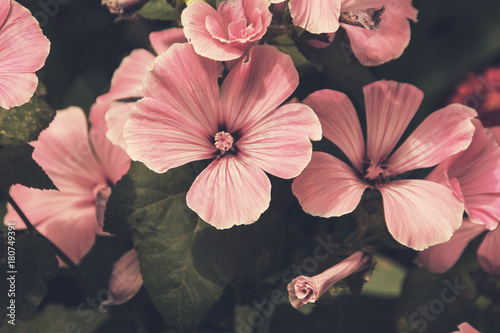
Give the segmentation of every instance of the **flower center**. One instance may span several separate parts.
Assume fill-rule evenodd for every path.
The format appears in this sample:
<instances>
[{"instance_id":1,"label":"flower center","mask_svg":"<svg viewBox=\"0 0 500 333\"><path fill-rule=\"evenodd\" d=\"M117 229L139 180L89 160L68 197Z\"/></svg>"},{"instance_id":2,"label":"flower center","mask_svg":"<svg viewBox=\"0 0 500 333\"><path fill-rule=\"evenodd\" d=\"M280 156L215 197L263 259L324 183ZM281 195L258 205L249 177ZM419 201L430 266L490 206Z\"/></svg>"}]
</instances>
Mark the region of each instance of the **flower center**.
<instances>
[{"instance_id":1,"label":"flower center","mask_svg":"<svg viewBox=\"0 0 500 333\"><path fill-rule=\"evenodd\" d=\"M233 145L234 141L234 140L233 136L229 133L224 131L219 131L221 132L216 133L214 138L215 142L214 143L215 147L221 151L221 155L225 154L228 151L234 151Z\"/></svg>"},{"instance_id":2,"label":"flower center","mask_svg":"<svg viewBox=\"0 0 500 333\"><path fill-rule=\"evenodd\" d=\"M374 188L381 184L386 182L389 175L386 169L380 163L376 163L370 160L370 164L366 163L364 169L364 181L369 185Z\"/></svg>"}]
</instances>

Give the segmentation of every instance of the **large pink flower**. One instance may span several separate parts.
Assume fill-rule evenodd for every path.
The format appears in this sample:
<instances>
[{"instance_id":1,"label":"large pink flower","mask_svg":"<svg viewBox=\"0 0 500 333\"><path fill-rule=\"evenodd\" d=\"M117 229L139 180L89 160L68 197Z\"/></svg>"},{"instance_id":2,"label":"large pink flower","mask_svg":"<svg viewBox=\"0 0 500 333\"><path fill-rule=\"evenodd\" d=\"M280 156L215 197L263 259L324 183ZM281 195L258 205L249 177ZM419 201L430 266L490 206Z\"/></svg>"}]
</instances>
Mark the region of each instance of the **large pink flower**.
<instances>
[{"instance_id":1,"label":"large pink flower","mask_svg":"<svg viewBox=\"0 0 500 333\"><path fill-rule=\"evenodd\" d=\"M332 267L320 274L312 277L300 276L291 281L287 287L289 294L289 300L293 307L297 309L308 303L314 303L330 288L339 281L354 273L365 270L370 266L371 260L371 256L359 250L338 264Z\"/></svg>"},{"instance_id":2,"label":"large pink flower","mask_svg":"<svg viewBox=\"0 0 500 333\"><path fill-rule=\"evenodd\" d=\"M107 93L98 97L97 102L116 101L108 111L105 116L108 129L106 136L113 143L121 146L124 150L126 147L123 137L123 128L127 119L128 113L135 104L135 102L119 102L117 101L128 99L140 98L144 97L143 92L143 82L149 72L154 66L155 55L144 49L134 49L130 55L124 58L112 77L110 91ZM160 54L166 51L169 47L175 43L182 43L187 42L183 32L182 28L173 28L156 32L151 32L149 36L150 42L156 54Z\"/></svg>"},{"instance_id":3,"label":"large pink flower","mask_svg":"<svg viewBox=\"0 0 500 333\"><path fill-rule=\"evenodd\" d=\"M264 35L272 19L272 15L268 8L269 4L268 0L230 0L221 2L216 12L213 7L202 1L196 1L190 4L182 13L181 20L184 27L184 32L189 41L193 46L196 53L208 58L221 61L226 61L240 58L250 47Z\"/></svg>"},{"instance_id":4,"label":"large pink flower","mask_svg":"<svg viewBox=\"0 0 500 333\"><path fill-rule=\"evenodd\" d=\"M145 81L144 92L146 97L138 102L131 112L124 129L127 151L133 160L141 161L153 171L160 173L193 161L214 158L213 162L198 176L187 194L187 204L204 220L220 229L255 222L269 205L271 184L264 171L282 178L296 177L309 162L312 149L310 139L318 141L321 137L321 127L317 117L308 106L296 102L279 107L298 85L298 74L290 58L271 46L258 46L251 49L248 57L238 62L226 77L219 92L216 62L197 55L190 44L175 44L165 53L156 58L155 67Z\"/></svg>"},{"instance_id":5,"label":"large pink flower","mask_svg":"<svg viewBox=\"0 0 500 333\"><path fill-rule=\"evenodd\" d=\"M16 185L11 188L10 193L31 222L37 229L65 252L74 262L78 262L89 250L94 242L95 235L102 233L102 220L105 203L110 193L110 186L116 183L129 168L130 159L122 149L114 145L105 138L106 127L104 115L110 105L96 104L91 111L90 119L92 126L89 133L84 112L75 106L58 112L55 118L48 128L41 132L37 141L31 143L34 148L33 158L44 170L59 190L39 190ZM24 224L9 204L5 219L5 223L14 221L19 229L25 228Z\"/></svg>"},{"instance_id":6,"label":"large pink flower","mask_svg":"<svg viewBox=\"0 0 500 333\"><path fill-rule=\"evenodd\" d=\"M38 82L35 72L43 66L50 50L50 43L47 38L43 35L38 23L28 10L15 1L9 0L2 0L0 3L0 73L0 107L5 108L9 108L26 103L32 96L36 89Z\"/></svg>"},{"instance_id":7,"label":"large pink flower","mask_svg":"<svg viewBox=\"0 0 500 333\"><path fill-rule=\"evenodd\" d=\"M490 230L496 228L500 218L500 148L492 134L486 129L482 125L478 119L474 119L475 132L470 146L462 152L439 164L426 179L444 184L458 184L459 188L456 189L457 194L462 195L464 199L465 209L471 222L483 224Z\"/></svg>"},{"instance_id":8,"label":"large pink flower","mask_svg":"<svg viewBox=\"0 0 500 333\"><path fill-rule=\"evenodd\" d=\"M315 34L336 32L340 26L346 30L349 37L352 50L361 63L366 66L375 66L400 57L410 41L410 25L408 19L416 21L418 11L412 6L412 0L318 0L314 1L306 0L290 0L289 7L294 24L299 26ZM346 20L342 20L340 16L347 15L372 8L376 9L381 7L385 9L381 17L381 21L378 28L373 29L346 23ZM317 47L322 45L314 42L313 46ZM334 40L331 34L329 40Z\"/></svg>"},{"instance_id":9,"label":"large pink flower","mask_svg":"<svg viewBox=\"0 0 500 333\"><path fill-rule=\"evenodd\" d=\"M426 180L398 179L393 178L412 170L434 166L456 153L465 149L470 144L474 130L470 119L477 114L474 110L463 105L455 104L432 113L406 140L395 152L391 154L421 102L424 93L412 85L386 81L378 81L364 87L367 123L367 138L366 151L360 124L353 105L345 94L330 90L322 90L309 95L303 102L313 108L320 119L325 137L341 148L352 164L352 167L331 155L321 152L314 152L310 163L299 177L295 179L292 188L304 210L309 214L325 217L340 216L353 211L358 204L365 189L377 189L382 193L387 229L397 241L414 249L421 250L435 244L447 241L461 224L464 207L460 198L450 187Z\"/></svg>"}]
</instances>

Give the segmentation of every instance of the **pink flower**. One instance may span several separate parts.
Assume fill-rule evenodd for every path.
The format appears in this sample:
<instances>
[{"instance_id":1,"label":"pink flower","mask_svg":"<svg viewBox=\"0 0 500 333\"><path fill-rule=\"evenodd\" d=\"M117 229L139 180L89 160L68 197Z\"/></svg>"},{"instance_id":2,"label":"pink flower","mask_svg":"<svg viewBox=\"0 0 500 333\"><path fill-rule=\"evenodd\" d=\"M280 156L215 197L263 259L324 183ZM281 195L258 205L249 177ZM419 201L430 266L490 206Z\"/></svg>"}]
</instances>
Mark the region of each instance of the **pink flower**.
<instances>
[{"instance_id":1,"label":"pink flower","mask_svg":"<svg viewBox=\"0 0 500 333\"><path fill-rule=\"evenodd\" d=\"M464 151L439 164L427 178L427 179L445 184L453 184L456 193L464 198L465 208L469 218L465 220L460 228L456 231L448 242L436 245L420 253L416 263L423 266L434 272L445 272L455 264L469 242L485 231L490 230L487 234L478 251L479 261L484 270L493 274L500 274L500 260L497 255L500 250L500 230L498 226L500 219L500 148L494 138L478 119L474 119L475 133L470 146Z\"/></svg>"},{"instance_id":2,"label":"pink flower","mask_svg":"<svg viewBox=\"0 0 500 333\"><path fill-rule=\"evenodd\" d=\"M393 178L415 169L434 166L452 155L465 149L470 144L474 130L470 119L477 114L473 109L458 104L450 105L431 114L406 140L395 152L391 154L421 102L424 93L412 85L386 81L378 81L364 87L367 123L367 138L366 151L360 124L352 104L346 95L332 90L322 90L309 95L304 102L315 110L321 122L325 137L338 146L352 163L352 167L331 155L321 152L314 152L310 163L294 182L292 188L304 210L311 215L326 217L339 216L352 212L356 208L365 189L379 190L383 198L385 218L389 232L398 242L417 250L423 250L429 246L447 241L461 224L464 207L460 198L450 187L427 180Z\"/></svg>"},{"instance_id":3,"label":"pink flower","mask_svg":"<svg viewBox=\"0 0 500 333\"><path fill-rule=\"evenodd\" d=\"M16 185L11 188L10 193L31 222L37 229L65 252L74 262L78 262L89 250L94 242L95 234L102 234L102 220L98 220L97 215L103 216L103 209L111 188L128 170L131 161L122 149L114 145L105 138L106 126L103 115L107 110L106 105L96 104L91 109L90 119L92 126L89 133L85 114L81 109L74 107L59 111L50 126L41 133L37 141L30 143L34 147L33 158L44 170L59 190L39 190ZM10 204L4 222L16 222L16 228L22 229L26 227Z\"/></svg>"},{"instance_id":4,"label":"pink flower","mask_svg":"<svg viewBox=\"0 0 500 333\"><path fill-rule=\"evenodd\" d=\"M0 33L1 37L0 58L0 65L1 69L0 80L0 107L8 109L12 107L21 105L29 101L36 89L38 82L35 72L43 66L50 50L50 42L43 34L38 23L28 10L15 1L9 0L4 0L0 2Z\"/></svg>"},{"instance_id":5,"label":"pink flower","mask_svg":"<svg viewBox=\"0 0 500 333\"><path fill-rule=\"evenodd\" d=\"M412 0L318 0L314 1L304 0L290 0L289 7L294 24L316 34L325 33L330 33L329 38L331 42L333 38L332 33L336 32L340 26L345 29L349 37L352 50L361 63L366 66L375 66L400 57L410 41L410 25L408 19L416 21L418 11L412 6ZM378 28L368 28L347 23L340 17L353 13L370 9L375 9L385 7ZM312 47L323 47L329 44L313 42Z\"/></svg>"},{"instance_id":6,"label":"pink flower","mask_svg":"<svg viewBox=\"0 0 500 333\"><path fill-rule=\"evenodd\" d=\"M279 107L298 85L298 74L290 58L271 46L256 46L250 50L248 57L238 62L226 77L219 92L216 62L197 55L190 44L176 44L155 60L155 67L145 81L144 92L146 97L138 102L129 115L124 131L128 152L132 159L140 161L153 171L160 173L196 160L214 159L210 165L197 177L187 194L187 205L203 219L219 229L227 228L237 225L254 223L269 206L271 185L265 171L280 178L295 178L309 162L312 149L310 139L318 141L321 137L321 127L316 115L308 106L297 103L287 104Z\"/></svg>"},{"instance_id":7,"label":"pink flower","mask_svg":"<svg viewBox=\"0 0 500 333\"><path fill-rule=\"evenodd\" d=\"M109 284L110 294L110 298L100 304L99 310L105 313L110 306L123 304L132 298L140 289L143 283L143 282L136 250L132 249L127 252L113 265L113 269Z\"/></svg>"},{"instance_id":8,"label":"pink flower","mask_svg":"<svg viewBox=\"0 0 500 333\"><path fill-rule=\"evenodd\" d=\"M426 179L444 184L457 184L455 191L464 198L465 209L471 222L483 224L490 230L496 228L500 218L500 148L491 133L482 126L481 122L477 119L473 119L475 130L472 142L468 148L462 152L439 164Z\"/></svg>"},{"instance_id":9,"label":"pink flower","mask_svg":"<svg viewBox=\"0 0 500 333\"><path fill-rule=\"evenodd\" d=\"M451 99L451 103L461 103L471 107L477 110L480 119L485 127L496 126L500 126L500 67L498 68L490 68L480 75L474 74L469 74L468 79L466 80L456 87L456 93Z\"/></svg>"},{"instance_id":10,"label":"pink flower","mask_svg":"<svg viewBox=\"0 0 500 333\"><path fill-rule=\"evenodd\" d=\"M115 101L134 98L143 98L143 82L149 72L154 66L155 55L144 49L134 49L131 54L123 59L120 65L113 75L111 82L111 87L109 92L98 97L98 102ZM108 129L106 133L107 138L113 143L120 146L126 151L126 145L123 136L123 129L129 112L136 102L128 102L126 103L114 103L105 116ZM166 51L169 47L175 43L182 43L187 42L183 32L182 28L173 28L165 30L150 33L149 38L152 46L157 55Z\"/></svg>"},{"instance_id":11,"label":"pink flower","mask_svg":"<svg viewBox=\"0 0 500 333\"><path fill-rule=\"evenodd\" d=\"M212 59L222 61L234 60L239 58L257 41L264 35L272 19L272 15L268 8L269 4L268 0L229 0L222 2L216 10L208 4L202 1L196 1L190 4L182 13L181 19L186 37L193 46L195 51L200 55Z\"/></svg>"},{"instance_id":12,"label":"pink flower","mask_svg":"<svg viewBox=\"0 0 500 333\"><path fill-rule=\"evenodd\" d=\"M368 268L371 262L371 256L361 251L358 251L343 261L320 274L312 277L300 276L294 279L288 285L289 300L293 307L297 309L308 303L314 303L329 289L336 283L341 280L354 273L362 271Z\"/></svg>"},{"instance_id":13,"label":"pink flower","mask_svg":"<svg viewBox=\"0 0 500 333\"><path fill-rule=\"evenodd\" d=\"M458 327L460 331L456 331L452 333L481 333L472 326L469 323L465 322L461 324Z\"/></svg>"}]
</instances>

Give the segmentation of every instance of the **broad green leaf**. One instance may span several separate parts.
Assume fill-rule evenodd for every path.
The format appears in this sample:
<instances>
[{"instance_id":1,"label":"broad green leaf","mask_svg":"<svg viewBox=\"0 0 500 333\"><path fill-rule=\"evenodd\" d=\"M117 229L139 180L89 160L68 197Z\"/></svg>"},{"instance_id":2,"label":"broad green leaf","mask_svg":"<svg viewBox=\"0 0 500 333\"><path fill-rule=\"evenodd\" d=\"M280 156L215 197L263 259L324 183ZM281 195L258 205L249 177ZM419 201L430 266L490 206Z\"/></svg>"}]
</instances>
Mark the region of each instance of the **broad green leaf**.
<instances>
[{"instance_id":1,"label":"broad green leaf","mask_svg":"<svg viewBox=\"0 0 500 333\"><path fill-rule=\"evenodd\" d=\"M365 284L362 294L364 295L378 297L387 297L396 298L400 296L404 279L407 273L407 269L395 261L387 257L380 255L376 255L377 264L369 282Z\"/></svg>"},{"instance_id":2,"label":"broad green leaf","mask_svg":"<svg viewBox=\"0 0 500 333\"><path fill-rule=\"evenodd\" d=\"M137 13L145 18L155 20L161 20L174 21L176 18L176 13L173 7L165 0L149 0Z\"/></svg>"},{"instance_id":3,"label":"broad green leaf","mask_svg":"<svg viewBox=\"0 0 500 333\"><path fill-rule=\"evenodd\" d=\"M31 333L38 332L57 333L66 332L77 333L75 332L87 333L94 332L108 316L102 314L95 310L90 308L83 309L70 309L60 305L49 304L36 316L25 322L16 321L15 326L5 324L2 328L2 332L9 333Z\"/></svg>"},{"instance_id":4,"label":"broad green leaf","mask_svg":"<svg viewBox=\"0 0 500 333\"><path fill-rule=\"evenodd\" d=\"M105 221L105 230L117 234L131 234L137 251L145 284L158 310L168 324L178 330L193 330L203 318L213 303L219 299L227 282L235 276L250 276L261 277L269 275L282 259L284 251L284 221L272 208L265 212L259 221L249 226L234 227L228 230L217 230L203 221L185 205L185 197L195 177L201 170L196 163L171 170L164 174L157 174L138 163L133 163L129 172L116 185L108 202Z\"/></svg>"},{"instance_id":5,"label":"broad green leaf","mask_svg":"<svg viewBox=\"0 0 500 333\"><path fill-rule=\"evenodd\" d=\"M55 189L55 187L50 179L44 171L31 157L34 148L27 143L16 138L6 136L4 133L0 133L0 182L7 187L18 183L30 187L44 189Z\"/></svg>"},{"instance_id":6,"label":"broad green leaf","mask_svg":"<svg viewBox=\"0 0 500 333\"><path fill-rule=\"evenodd\" d=\"M1 245L10 246L6 248L12 251L12 245L15 250L15 262L2 262L0 265L2 281L8 281L9 283L4 285L7 290L2 290L3 300L10 303L11 297L7 297L9 291L15 292L15 321L28 319L37 308L47 291L46 282L50 280L56 273L58 269L58 263L52 248L48 241L38 236L26 235L18 235L14 244L3 244ZM2 317L6 322L14 318L7 317L6 307L2 305ZM11 286L10 281L6 278L11 278L14 283ZM5 327L9 325L4 323Z\"/></svg>"}]
</instances>

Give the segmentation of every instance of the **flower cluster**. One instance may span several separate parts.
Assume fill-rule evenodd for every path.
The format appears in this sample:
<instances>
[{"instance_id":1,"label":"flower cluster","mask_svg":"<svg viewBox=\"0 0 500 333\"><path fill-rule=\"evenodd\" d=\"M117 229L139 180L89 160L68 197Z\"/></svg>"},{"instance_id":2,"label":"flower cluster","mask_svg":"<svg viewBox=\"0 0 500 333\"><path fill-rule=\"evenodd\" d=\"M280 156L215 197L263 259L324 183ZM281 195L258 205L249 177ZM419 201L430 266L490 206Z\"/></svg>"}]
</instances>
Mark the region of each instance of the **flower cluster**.
<instances>
[{"instance_id":1,"label":"flower cluster","mask_svg":"<svg viewBox=\"0 0 500 333\"><path fill-rule=\"evenodd\" d=\"M204 221L219 230L255 223L270 206L273 177L290 180L292 192L305 213L324 218L338 217L354 212L366 194L375 191L381 194L387 234L400 244L419 252L417 263L435 272L444 272L453 266L470 241L483 232L488 232L478 251L479 263L489 273L500 275L500 261L497 256L500 244L500 120L500 90L491 88L500 76L498 71L488 71L483 78L473 77L459 88L451 104L431 113L410 133L406 133L425 95L412 84L381 79L363 86L364 112L357 111L346 93L329 89L314 90L301 103L294 94L301 80L292 58L281 49L265 42L275 28L272 7L284 0L230 0L221 2L217 9L203 1L190 1L180 16L181 27L150 33L150 42L155 54L144 49L133 50L115 71L107 93L96 98L89 115L90 131L84 110L74 106L58 111L52 123L30 144L34 148L33 159L49 176L57 190L41 190L17 184L10 188L10 194L36 228L77 263L88 253L98 235L109 235L103 231L106 205L115 185L128 171L132 161L139 161L155 173L161 174L195 161L207 161L207 166L193 181L186 195L186 205ZM291 0L286 3L293 24L318 38L331 41L339 28L345 29L354 53L362 65L375 66L401 56L410 39L410 20L416 21L417 13L410 0ZM0 107L9 108L28 102L38 84L35 72L42 67L49 50L49 43L28 11L16 1L0 1L0 31L3 35L0 61L2 65ZM314 277L299 276L288 284L289 300L294 308L317 301L327 290L346 277L373 268L371 252L360 242L345 243L347 258ZM110 282L111 298L101 304L101 311L131 299L142 286L140 257L133 248L116 261ZM312 141L321 141L338 147L346 157L314 149ZM4 223L13 223L20 229L26 226L14 208L9 204ZM107 1L113 11L121 12L135 1ZM414 170L433 168L425 178L414 174ZM467 96L480 93L481 103L471 104ZM475 88L485 80L488 87Z\"/></svg>"}]
</instances>

